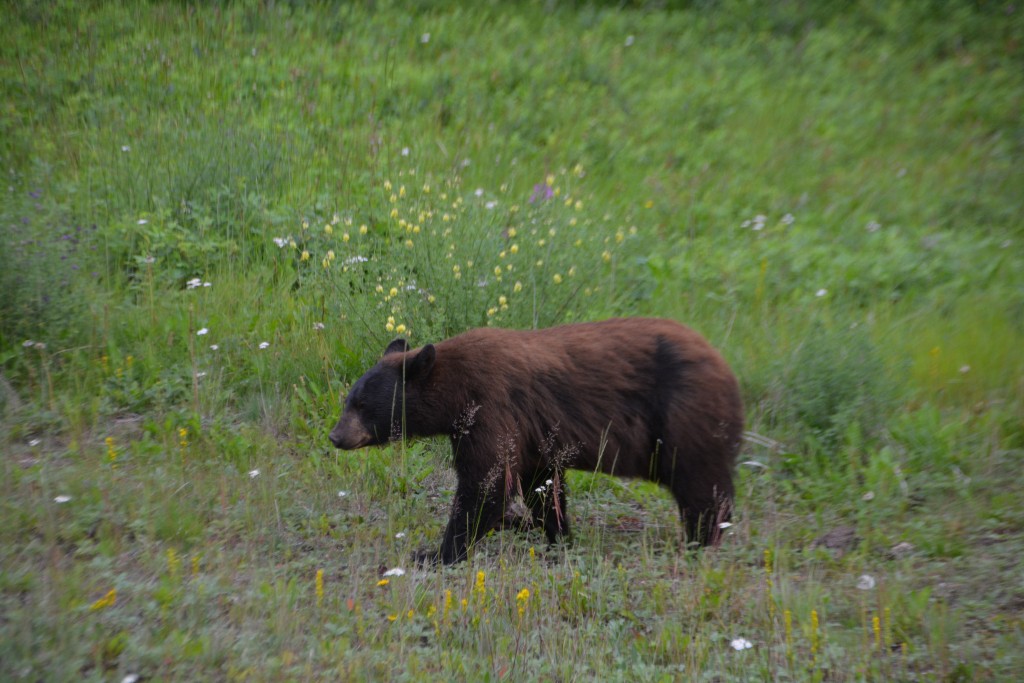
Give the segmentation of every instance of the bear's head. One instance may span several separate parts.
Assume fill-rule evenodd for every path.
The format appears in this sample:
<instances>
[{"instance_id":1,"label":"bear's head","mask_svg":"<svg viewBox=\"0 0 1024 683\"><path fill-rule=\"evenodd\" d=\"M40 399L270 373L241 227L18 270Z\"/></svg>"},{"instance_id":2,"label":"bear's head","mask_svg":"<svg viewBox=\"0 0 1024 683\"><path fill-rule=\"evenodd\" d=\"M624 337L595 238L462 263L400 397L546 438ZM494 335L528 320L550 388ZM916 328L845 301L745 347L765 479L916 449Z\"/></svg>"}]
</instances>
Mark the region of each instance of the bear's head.
<instances>
[{"instance_id":1,"label":"bear's head","mask_svg":"<svg viewBox=\"0 0 1024 683\"><path fill-rule=\"evenodd\" d=\"M416 435L415 425L411 423L410 410L415 406L424 380L428 377L433 367L436 355L434 346L429 344L414 352L409 351L406 340L399 338L389 344L380 361L353 384L346 398L342 415L328 437L337 448L351 450L401 439L404 433Z\"/></svg>"}]
</instances>

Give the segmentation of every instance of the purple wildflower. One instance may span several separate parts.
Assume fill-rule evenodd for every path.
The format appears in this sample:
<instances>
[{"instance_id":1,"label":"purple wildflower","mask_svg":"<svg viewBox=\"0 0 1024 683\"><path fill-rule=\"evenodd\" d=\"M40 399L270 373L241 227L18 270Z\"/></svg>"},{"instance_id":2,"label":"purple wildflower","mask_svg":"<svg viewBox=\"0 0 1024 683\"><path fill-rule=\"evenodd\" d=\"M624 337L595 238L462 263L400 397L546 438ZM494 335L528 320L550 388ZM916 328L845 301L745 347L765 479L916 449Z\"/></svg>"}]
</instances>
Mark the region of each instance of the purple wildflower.
<instances>
[{"instance_id":1,"label":"purple wildflower","mask_svg":"<svg viewBox=\"0 0 1024 683\"><path fill-rule=\"evenodd\" d=\"M545 201L551 199L554 195L553 188L546 183L539 183L533 186L533 191L529 200L530 203L534 203L538 201Z\"/></svg>"}]
</instances>

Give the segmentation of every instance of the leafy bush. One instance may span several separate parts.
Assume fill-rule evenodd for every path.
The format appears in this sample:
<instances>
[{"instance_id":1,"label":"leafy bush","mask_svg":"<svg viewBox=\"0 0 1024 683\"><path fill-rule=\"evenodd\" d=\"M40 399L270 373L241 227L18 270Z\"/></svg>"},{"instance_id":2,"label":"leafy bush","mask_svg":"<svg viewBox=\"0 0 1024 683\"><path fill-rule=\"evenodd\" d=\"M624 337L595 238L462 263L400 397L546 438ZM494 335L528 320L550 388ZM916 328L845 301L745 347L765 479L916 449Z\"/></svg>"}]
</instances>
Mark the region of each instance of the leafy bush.
<instances>
[{"instance_id":1,"label":"leafy bush","mask_svg":"<svg viewBox=\"0 0 1024 683\"><path fill-rule=\"evenodd\" d=\"M883 421L884 409L893 393L887 379L882 358L867 334L856 329L837 331L830 330L819 324L814 327L779 374L781 385L774 408L777 420L787 422L798 432L803 432L821 441L827 446L834 446L852 426L868 433L878 430Z\"/></svg>"},{"instance_id":2,"label":"leafy bush","mask_svg":"<svg viewBox=\"0 0 1024 683\"><path fill-rule=\"evenodd\" d=\"M61 203L63 189L44 169L35 169L31 174L12 178L6 192L0 194L0 290L0 348L19 344L28 339L56 342L80 339L84 331L80 322L89 301L87 283L98 277L99 243L96 226L74 220Z\"/></svg>"}]
</instances>

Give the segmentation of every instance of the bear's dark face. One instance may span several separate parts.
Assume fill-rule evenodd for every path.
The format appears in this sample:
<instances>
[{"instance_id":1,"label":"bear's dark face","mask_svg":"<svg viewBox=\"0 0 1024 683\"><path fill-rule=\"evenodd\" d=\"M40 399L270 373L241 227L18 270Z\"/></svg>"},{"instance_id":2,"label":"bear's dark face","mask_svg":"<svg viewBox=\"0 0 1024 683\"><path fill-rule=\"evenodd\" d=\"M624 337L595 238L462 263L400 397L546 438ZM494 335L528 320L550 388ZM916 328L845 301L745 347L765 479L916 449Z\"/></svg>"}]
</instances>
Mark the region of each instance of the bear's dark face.
<instances>
[{"instance_id":1,"label":"bear's dark face","mask_svg":"<svg viewBox=\"0 0 1024 683\"><path fill-rule=\"evenodd\" d=\"M433 345L427 345L415 354L407 353L407 345L404 339L396 339L387 348L382 359L353 385L345 401L344 409L341 417L328 437L337 448L351 450L373 445L380 445L403 437L403 409L407 412L414 402L420 384L428 375L433 366L435 351Z\"/></svg>"}]
</instances>

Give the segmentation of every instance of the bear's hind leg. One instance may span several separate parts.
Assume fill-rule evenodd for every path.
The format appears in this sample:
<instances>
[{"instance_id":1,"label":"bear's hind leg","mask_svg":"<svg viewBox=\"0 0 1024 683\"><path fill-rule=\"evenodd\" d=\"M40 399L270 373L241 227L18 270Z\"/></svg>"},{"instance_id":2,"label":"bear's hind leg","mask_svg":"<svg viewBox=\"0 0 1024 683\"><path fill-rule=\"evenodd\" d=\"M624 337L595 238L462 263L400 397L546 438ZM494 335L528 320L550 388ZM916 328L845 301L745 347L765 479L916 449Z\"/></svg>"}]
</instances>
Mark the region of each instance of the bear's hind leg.
<instances>
[{"instance_id":1,"label":"bear's hind leg","mask_svg":"<svg viewBox=\"0 0 1024 683\"><path fill-rule=\"evenodd\" d=\"M730 519L732 506L733 488L731 470L726 466L715 466L705 462L686 460L690 467L680 467L685 455L678 455L682 450L677 450L674 457L665 457L659 463L659 482L671 490L679 508L687 544L696 543L701 546L717 545L720 537L722 523Z\"/></svg>"}]
</instances>

